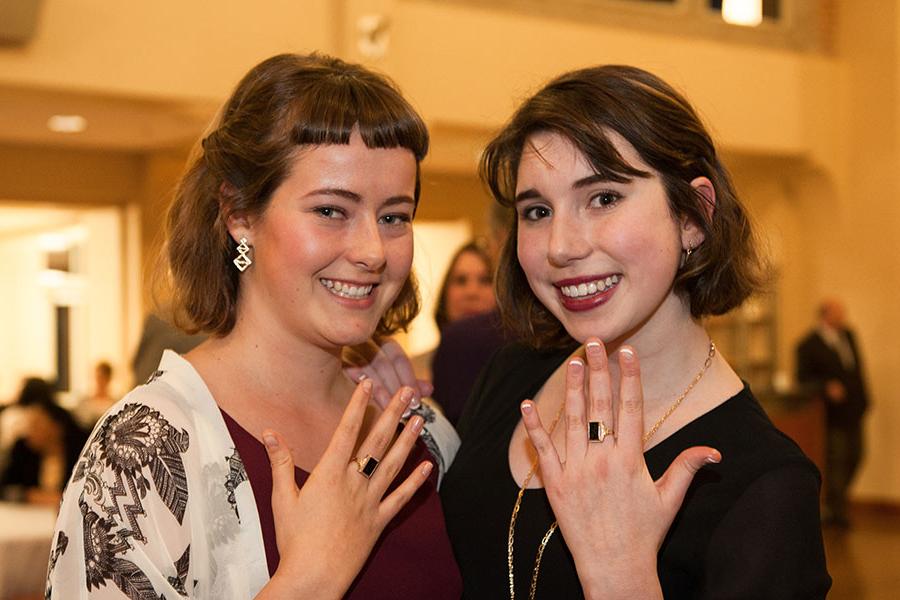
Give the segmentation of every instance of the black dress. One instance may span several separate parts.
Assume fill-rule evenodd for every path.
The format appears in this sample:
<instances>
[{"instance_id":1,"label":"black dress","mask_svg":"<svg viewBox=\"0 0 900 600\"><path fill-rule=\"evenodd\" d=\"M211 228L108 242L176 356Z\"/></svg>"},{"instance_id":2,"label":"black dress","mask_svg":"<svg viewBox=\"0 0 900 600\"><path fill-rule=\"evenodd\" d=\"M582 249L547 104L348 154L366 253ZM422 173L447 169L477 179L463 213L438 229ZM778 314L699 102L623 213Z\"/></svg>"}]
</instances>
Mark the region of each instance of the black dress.
<instances>
[{"instance_id":1,"label":"black dress","mask_svg":"<svg viewBox=\"0 0 900 600\"><path fill-rule=\"evenodd\" d=\"M658 574L666 598L824 598L831 583L826 567L819 518L818 492L820 483L818 471L791 439L776 430L746 386L740 393L690 423L644 454L652 478L658 479L681 451L697 444L717 448L723 456L721 464L707 466L696 475L658 555ZM519 401L533 396L549 376L569 356L571 349L541 354L516 343L497 353L477 384L459 426L463 444L441 488L448 530L462 574L465 598L508 598L507 540L510 514L519 488L509 472L508 451L511 435L519 420ZM518 596L527 598L536 553L541 539L554 518L543 489L525 491L515 531L515 583ZM572 557L558 531L549 541L542 560L536 598L583 598Z\"/></svg>"}]
</instances>

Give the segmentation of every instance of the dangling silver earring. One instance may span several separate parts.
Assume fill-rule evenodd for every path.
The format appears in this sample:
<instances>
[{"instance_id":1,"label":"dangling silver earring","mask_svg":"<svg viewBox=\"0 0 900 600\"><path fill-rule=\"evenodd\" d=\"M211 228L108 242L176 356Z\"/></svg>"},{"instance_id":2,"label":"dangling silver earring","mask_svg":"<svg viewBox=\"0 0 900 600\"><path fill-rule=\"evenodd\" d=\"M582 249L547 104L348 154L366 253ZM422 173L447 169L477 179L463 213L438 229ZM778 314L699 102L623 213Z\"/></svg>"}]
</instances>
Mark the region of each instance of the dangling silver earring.
<instances>
[{"instance_id":1,"label":"dangling silver earring","mask_svg":"<svg viewBox=\"0 0 900 600\"><path fill-rule=\"evenodd\" d=\"M238 256L232 261L240 272L244 271L252 264L252 260L249 256L250 247L248 246L246 238L242 237L237 247Z\"/></svg>"}]
</instances>

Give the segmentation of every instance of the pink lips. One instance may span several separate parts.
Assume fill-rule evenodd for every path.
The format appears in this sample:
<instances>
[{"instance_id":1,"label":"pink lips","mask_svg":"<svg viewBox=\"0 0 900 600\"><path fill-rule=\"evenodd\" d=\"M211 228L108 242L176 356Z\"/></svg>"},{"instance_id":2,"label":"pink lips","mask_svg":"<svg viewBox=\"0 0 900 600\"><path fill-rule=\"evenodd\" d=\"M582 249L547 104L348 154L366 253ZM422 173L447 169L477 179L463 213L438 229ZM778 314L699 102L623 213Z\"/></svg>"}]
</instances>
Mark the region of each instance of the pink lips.
<instances>
[{"instance_id":1,"label":"pink lips","mask_svg":"<svg viewBox=\"0 0 900 600\"><path fill-rule=\"evenodd\" d=\"M608 277L620 274L611 273L602 275L573 278L558 281L553 284L557 291L558 297L561 303L565 309L575 312L587 311L605 303L610 299L617 289L618 284L613 285L604 291L589 295L577 298L568 297L563 294L561 288L563 287L589 283L604 280Z\"/></svg>"}]
</instances>

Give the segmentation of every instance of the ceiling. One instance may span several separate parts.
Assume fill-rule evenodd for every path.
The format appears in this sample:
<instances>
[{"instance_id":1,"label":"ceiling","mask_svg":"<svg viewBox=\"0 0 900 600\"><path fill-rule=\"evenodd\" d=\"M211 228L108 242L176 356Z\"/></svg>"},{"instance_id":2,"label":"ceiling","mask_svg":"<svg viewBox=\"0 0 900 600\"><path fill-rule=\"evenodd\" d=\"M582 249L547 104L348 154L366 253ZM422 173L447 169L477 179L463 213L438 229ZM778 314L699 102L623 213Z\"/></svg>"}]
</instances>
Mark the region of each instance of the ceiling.
<instances>
[{"instance_id":1,"label":"ceiling","mask_svg":"<svg viewBox=\"0 0 900 600\"><path fill-rule=\"evenodd\" d=\"M17 87L0 85L0 144L22 144L60 148L85 148L137 152L186 146L193 142L205 128L215 113L216 104L208 101L185 102L161 99L131 98L108 95L47 89ZM59 133L48 130L47 120L55 114L80 115L87 119L87 127L82 133Z\"/></svg>"}]
</instances>

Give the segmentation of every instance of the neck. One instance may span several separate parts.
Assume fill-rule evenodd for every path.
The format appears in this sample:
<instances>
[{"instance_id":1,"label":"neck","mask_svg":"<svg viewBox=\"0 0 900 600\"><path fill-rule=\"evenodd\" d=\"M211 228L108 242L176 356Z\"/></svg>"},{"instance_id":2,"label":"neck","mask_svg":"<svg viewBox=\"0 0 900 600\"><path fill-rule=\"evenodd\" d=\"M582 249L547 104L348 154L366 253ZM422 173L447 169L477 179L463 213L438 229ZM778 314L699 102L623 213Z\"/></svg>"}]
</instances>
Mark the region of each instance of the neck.
<instances>
[{"instance_id":1,"label":"neck","mask_svg":"<svg viewBox=\"0 0 900 600\"><path fill-rule=\"evenodd\" d=\"M238 319L234 329L223 337L209 339L189 354L188 358L205 378L217 401L228 411L228 406L245 398L256 405L256 412L262 407L282 413L301 413L310 410L330 411L344 406L352 393L353 385L342 372L339 347L327 348L300 341L283 330L272 330L246 319Z\"/></svg>"},{"instance_id":2,"label":"neck","mask_svg":"<svg viewBox=\"0 0 900 600\"><path fill-rule=\"evenodd\" d=\"M640 363L645 412L651 416L657 408L667 407L680 396L701 369L709 353L710 338L704 328L692 317L686 304L674 294L670 294L649 319L634 330L618 339L607 343L610 371L613 378L613 394L617 395L619 372L617 351L624 345L634 347Z\"/></svg>"}]
</instances>

